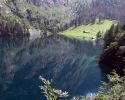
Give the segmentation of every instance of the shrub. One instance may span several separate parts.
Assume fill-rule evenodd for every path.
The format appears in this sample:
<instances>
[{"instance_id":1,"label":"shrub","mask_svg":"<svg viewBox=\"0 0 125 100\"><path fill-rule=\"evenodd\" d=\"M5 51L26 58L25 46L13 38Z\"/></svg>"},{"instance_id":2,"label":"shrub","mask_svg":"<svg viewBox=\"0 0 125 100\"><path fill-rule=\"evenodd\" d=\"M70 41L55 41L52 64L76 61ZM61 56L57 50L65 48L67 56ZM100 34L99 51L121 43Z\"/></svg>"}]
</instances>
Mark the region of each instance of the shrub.
<instances>
[{"instance_id":1,"label":"shrub","mask_svg":"<svg viewBox=\"0 0 125 100\"><path fill-rule=\"evenodd\" d=\"M91 97L73 97L73 99L71 100L125 100L125 76L121 76L123 77L119 76L115 71L111 73L112 74L107 76L108 78L108 82L103 82L101 88L100 86L100 91L95 95L94 95ZM41 89L45 92L44 93L47 98L47 100L59 100L61 99L57 99L60 97L64 97L64 99L61 100L64 100L66 99L67 96L68 98L68 92L63 92L60 90L59 90L52 88L51 83L49 81L42 77L40 77L41 81L45 84L42 86L41 85Z\"/></svg>"},{"instance_id":2,"label":"shrub","mask_svg":"<svg viewBox=\"0 0 125 100\"><path fill-rule=\"evenodd\" d=\"M65 98L68 97L68 92L62 92L62 90L59 90L52 87L50 82L41 76L40 77L41 82L42 81L44 85L39 87L44 91L45 97L46 95L47 100L59 100L59 98L63 98L63 100L67 99Z\"/></svg>"}]
</instances>

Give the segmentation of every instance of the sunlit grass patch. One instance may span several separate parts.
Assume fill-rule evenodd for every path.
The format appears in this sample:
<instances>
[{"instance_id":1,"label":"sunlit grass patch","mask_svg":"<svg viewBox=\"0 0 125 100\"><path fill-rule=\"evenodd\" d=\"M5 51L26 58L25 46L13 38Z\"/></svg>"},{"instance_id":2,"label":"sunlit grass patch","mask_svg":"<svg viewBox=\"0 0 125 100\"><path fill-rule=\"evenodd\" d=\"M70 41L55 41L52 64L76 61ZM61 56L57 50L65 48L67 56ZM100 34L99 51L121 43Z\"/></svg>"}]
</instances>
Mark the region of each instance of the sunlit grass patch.
<instances>
[{"instance_id":1,"label":"sunlit grass patch","mask_svg":"<svg viewBox=\"0 0 125 100\"><path fill-rule=\"evenodd\" d=\"M96 36L97 33L100 32L102 36L103 36L106 31L110 28L113 23L113 21L105 20L104 19L103 23L97 24L93 24L83 25L76 27L77 28L72 27L65 31L59 34L66 36L70 38L72 38L80 40L88 40L93 37Z\"/></svg>"}]
</instances>

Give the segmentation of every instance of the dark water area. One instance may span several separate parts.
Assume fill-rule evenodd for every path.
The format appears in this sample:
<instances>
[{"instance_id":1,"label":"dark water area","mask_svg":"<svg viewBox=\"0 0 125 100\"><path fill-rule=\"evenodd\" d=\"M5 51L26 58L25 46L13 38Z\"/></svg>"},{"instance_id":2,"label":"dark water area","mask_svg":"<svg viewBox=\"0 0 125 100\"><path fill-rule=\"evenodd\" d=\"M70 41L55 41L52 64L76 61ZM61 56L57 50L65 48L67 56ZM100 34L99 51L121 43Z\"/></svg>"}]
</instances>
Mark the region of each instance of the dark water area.
<instances>
[{"instance_id":1,"label":"dark water area","mask_svg":"<svg viewBox=\"0 0 125 100\"><path fill-rule=\"evenodd\" d=\"M102 51L102 47L103 46L98 43L94 46L93 43L81 42L75 40L71 40L63 37L58 36L60 37L50 37L43 39L38 39L31 41L26 37L24 38L11 38L3 37L5 38L0 38L0 100L46 100L39 87L42 83L39 79L38 77L41 75L45 77L47 79L52 81L53 86L57 88L68 92L72 96L88 95L90 93L94 93L98 92L101 83L105 78L105 76L98 65L98 60L99 56Z\"/></svg>"}]
</instances>

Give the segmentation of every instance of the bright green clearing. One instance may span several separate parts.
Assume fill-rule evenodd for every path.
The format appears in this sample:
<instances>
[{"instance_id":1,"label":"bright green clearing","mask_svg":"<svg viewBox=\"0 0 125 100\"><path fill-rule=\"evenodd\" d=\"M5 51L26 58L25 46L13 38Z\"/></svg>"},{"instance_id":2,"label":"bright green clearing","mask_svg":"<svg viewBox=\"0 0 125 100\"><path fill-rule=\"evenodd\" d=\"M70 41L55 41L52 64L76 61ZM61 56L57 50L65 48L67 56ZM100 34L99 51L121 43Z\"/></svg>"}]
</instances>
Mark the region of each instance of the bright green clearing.
<instances>
[{"instance_id":1,"label":"bright green clearing","mask_svg":"<svg viewBox=\"0 0 125 100\"><path fill-rule=\"evenodd\" d=\"M96 34L99 32L101 32L101 35L104 36L105 32L109 29L114 22L113 21L105 20L104 21L98 24L94 24L90 25L91 24L87 25L84 25L74 28L73 27L68 29L68 30L65 31L59 34L66 36L70 38L78 39L79 40L89 40L93 37L97 35Z\"/></svg>"}]
</instances>

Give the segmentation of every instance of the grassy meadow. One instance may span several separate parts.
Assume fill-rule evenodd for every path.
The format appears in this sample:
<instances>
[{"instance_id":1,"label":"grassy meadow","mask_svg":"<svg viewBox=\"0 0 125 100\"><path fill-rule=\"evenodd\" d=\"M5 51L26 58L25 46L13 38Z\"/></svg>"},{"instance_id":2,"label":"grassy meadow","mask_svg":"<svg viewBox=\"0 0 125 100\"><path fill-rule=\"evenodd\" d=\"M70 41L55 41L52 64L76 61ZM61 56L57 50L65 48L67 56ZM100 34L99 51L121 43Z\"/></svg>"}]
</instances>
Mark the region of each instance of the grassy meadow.
<instances>
[{"instance_id":1,"label":"grassy meadow","mask_svg":"<svg viewBox=\"0 0 125 100\"><path fill-rule=\"evenodd\" d=\"M66 36L70 38L73 38L79 40L89 40L93 37L96 36L96 35L99 31L103 37L105 33L108 29L109 29L114 22L113 21L105 20L101 23L97 24L98 23L93 24L83 25L76 27L77 28L72 27L65 31L60 33L62 35Z\"/></svg>"}]
</instances>

